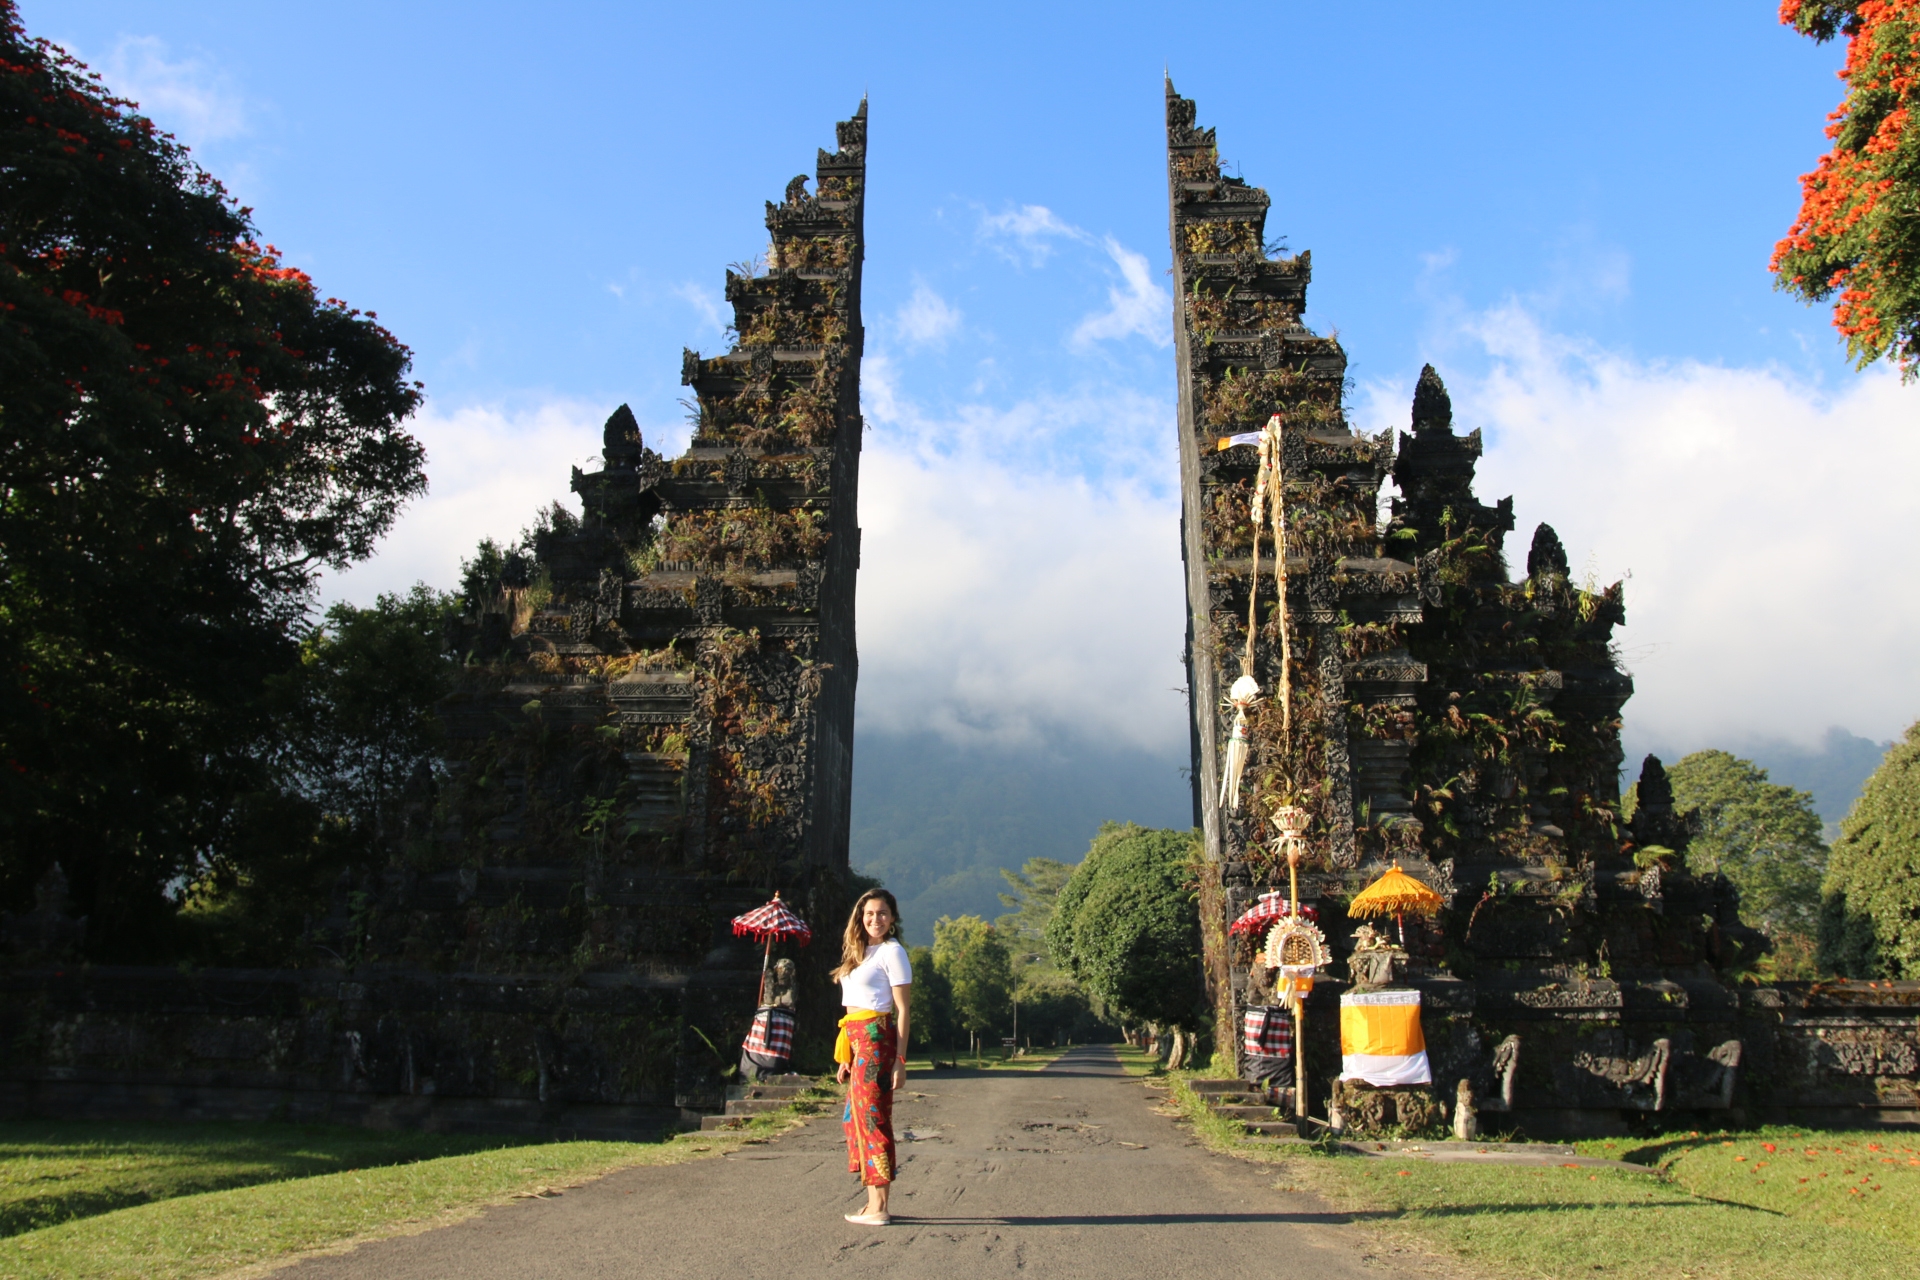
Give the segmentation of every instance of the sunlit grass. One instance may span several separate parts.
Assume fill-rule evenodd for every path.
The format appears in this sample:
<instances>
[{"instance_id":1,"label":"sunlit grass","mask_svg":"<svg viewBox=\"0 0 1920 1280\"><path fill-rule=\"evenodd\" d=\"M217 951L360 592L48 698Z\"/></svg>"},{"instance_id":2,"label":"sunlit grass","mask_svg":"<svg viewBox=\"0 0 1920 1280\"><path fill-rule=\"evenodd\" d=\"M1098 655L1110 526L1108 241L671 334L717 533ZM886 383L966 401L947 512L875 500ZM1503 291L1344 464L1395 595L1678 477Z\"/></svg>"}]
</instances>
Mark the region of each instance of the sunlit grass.
<instances>
[{"instance_id":1,"label":"sunlit grass","mask_svg":"<svg viewBox=\"0 0 1920 1280\"><path fill-rule=\"evenodd\" d=\"M467 1153L512 1144L511 1140L413 1132L378 1132L352 1128L249 1124L145 1124L19 1121L0 1123L0 1238L158 1200L261 1183Z\"/></svg>"},{"instance_id":2,"label":"sunlit grass","mask_svg":"<svg viewBox=\"0 0 1920 1280\"><path fill-rule=\"evenodd\" d=\"M1607 1140L1579 1144L1583 1152L1656 1165L1676 1184L1703 1197L1748 1206L1855 1232L1866 1232L1909 1246L1920 1245L1920 1134L1910 1130L1827 1132L1789 1127L1773 1127L1734 1133L1687 1133L1651 1140Z\"/></svg>"},{"instance_id":3,"label":"sunlit grass","mask_svg":"<svg viewBox=\"0 0 1920 1280\"><path fill-rule=\"evenodd\" d=\"M718 1155L778 1134L821 1103L811 1096L790 1109L756 1117L739 1129L683 1134L658 1142L507 1142L494 1138L302 1128L284 1125L0 1126L0 1211L11 1215L15 1233L0 1241L0 1277L75 1280L134 1276L178 1280L215 1275L309 1251L444 1224L517 1196L553 1194L623 1167L676 1163Z\"/></svg>"},{"instance_id":4,"label":"sunlit grass","mask_svg":"<svg viewBox=\"0 0 1920 1280\"><path fill-rule=\"evenodd\" d=\"M983 1052L977 1060L969 1051L959 1050L916 1051L907 1057L908 1071L916 1073L938 1071L933 1065L934 1061L954 1063L954 1069L1012 1071L1037 1071L1069 1051L1067 1047L1037 1046L1016 1057L1007 1056L1007 1051L998 1047Z\"/></svg>"},{"instance_id":5,"label":"sunlit grass","mask_svg":"<svg viewBox=\"0 0 1920 1280\"><path fill-rule=\"evenodd\" d=\"M1733 1278L1905 1280L1915 1273L1912 1255L1888 1245L1920 1240L1920 1162L1915 1136L1778 1130L1731 1135L1690 1135L1659 1140L1607 1140L1577 1144L1582 1154L1647 1163L1646 1172L1558 1164L1542 1167L1313 1154L1311 1147L1260 1145L1205 1109L1187 1084L1188 1073L1171 1073L1166 1084L1196 1138L1209 1148L1273 1166L1276 1188L1313 1191L1372 1229L1409 1237L1491 1273L1568 1279L1630 1273L1640 1277Z\"/></svg>"}]
</instances>

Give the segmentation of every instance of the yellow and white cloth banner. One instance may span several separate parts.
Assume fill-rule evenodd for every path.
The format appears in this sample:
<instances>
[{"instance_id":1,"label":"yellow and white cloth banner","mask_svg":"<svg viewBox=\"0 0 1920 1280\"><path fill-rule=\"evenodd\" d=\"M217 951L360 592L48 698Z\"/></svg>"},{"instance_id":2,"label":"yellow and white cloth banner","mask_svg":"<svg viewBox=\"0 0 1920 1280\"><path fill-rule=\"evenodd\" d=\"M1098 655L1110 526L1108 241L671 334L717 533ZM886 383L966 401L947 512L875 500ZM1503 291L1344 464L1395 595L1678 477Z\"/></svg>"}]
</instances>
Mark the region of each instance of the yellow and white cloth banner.
<instances>
[{"instance_id":1,"label":"yellow and white cloth banner","mask_svg":"<svg viewBox=\"0 0 1920 1280\"><path fill-rule=\"evenodd\" d=\"M1341 995L1341 1047L1343 1059L1342 1079L1357 1079L1378 1087L1431 1083L1431 1073L1419 1016L1421 997L1417 990L1392 990L1366 993L1350 993Z\"/></svg>"}]
</instances>

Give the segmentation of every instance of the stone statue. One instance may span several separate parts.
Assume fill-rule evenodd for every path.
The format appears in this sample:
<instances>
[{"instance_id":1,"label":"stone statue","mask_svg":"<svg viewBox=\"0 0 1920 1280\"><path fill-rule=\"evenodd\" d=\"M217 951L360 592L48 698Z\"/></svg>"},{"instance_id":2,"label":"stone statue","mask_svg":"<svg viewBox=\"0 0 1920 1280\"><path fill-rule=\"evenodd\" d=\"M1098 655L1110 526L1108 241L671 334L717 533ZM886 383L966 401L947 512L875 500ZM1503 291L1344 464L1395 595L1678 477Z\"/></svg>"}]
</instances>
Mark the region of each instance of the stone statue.
<instances>
[{"instance_id":1,"label":"stone statue","mask_svg":"<svg viewBox=\"0 0 1920 1280\"><path fill-rule=\"evenodd\" d=\"M1405 953L1392 946L1387 937L1368 924L1361 924L1355 933L1355 948L1347 961L1351 979L1356 988L1373 988L1391 985L1404 970Z\"/></svg>"},{"instance_id":2,"label":"stone statue","mask_svg":"<svg viewBox=\"0 0 1920 1280\"><path fill-rule=\"evenodd\" d=\"M1465 1078L1458 1080L1452 1125L1454 1136L1458 1141L1469 1142L1477 1139L1479 1132L1475 1094L1471 1081Z\"/></svg>"}]
</instances>

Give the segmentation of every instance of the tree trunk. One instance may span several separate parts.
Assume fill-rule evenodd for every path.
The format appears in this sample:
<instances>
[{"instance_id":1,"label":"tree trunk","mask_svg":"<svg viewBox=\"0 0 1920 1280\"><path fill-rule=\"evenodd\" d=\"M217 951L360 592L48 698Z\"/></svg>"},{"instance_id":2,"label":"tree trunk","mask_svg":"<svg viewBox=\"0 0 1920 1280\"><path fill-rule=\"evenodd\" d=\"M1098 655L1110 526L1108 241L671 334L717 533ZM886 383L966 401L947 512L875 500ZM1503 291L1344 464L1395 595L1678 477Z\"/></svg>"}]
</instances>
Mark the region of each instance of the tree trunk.
<instances>
[{"instance_id":1,"label":"tree trunk","mask_svg":"<svg viewBox=\"0 0 1920 1280\"><path fill-rule=\"evenodd\" d=\"M1166 1070L1178 1070L1183 1066L1187 1049L1187 1035L1183 1028L1176 1027L1173 1031L1172 1041L1166 1064Z\"/></svg>"}]
</instances>

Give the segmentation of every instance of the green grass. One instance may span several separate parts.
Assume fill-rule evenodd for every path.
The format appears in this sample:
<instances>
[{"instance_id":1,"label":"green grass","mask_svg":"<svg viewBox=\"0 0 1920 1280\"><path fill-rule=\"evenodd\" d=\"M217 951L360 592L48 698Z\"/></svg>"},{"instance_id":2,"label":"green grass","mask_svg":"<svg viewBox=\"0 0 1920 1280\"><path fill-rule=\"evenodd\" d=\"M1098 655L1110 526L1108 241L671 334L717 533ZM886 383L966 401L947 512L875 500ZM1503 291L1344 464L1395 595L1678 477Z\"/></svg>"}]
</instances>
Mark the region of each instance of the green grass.
<instances>
[{"instance_id":1,"label":"green grass","mask_svg":"<svg viewBox=\"0 0 1920 1280\"><path fill-rule=\"evenodd\" d=\"M1865 1232L1909 1247L1920 1246L1920 1135L1910 1131L1826 1132L1786 1126L1733 1133L1671 1135L1652 1141L1610 1140L1578 1144L1583 1152L1656 1166L1671 1182L1702 1198L1746 1206L1852 1232Z\"/></svg>"},{"instance_id":2,"label":"green grass","mask_svg":"<svg viewBox=\"0 0 1920 1280\"><path fill-rule=\"evenodd\" d=\"M965 1050L945 1050L911 1053L906 1061L910 1072L933 1072L933 1059L954 1062L957 1068L1022 1072L1039 1070L1068 1051L1066 1047L1035 1047L1019 1058L1006 1058L1004 1049L996 1048L984 1053L977 1060Z\"/></svg>"},{"instance_id":3,"label":"green grass","mask_svg":"<svg viewBox=\"0 0 1920 1280\"><path fill-rule=\"evenodd\" d=\"M822 1104L816 1097L733 1130L681 1135L662 1142L503 1143L498 1139L302 1128L284 1125L0 1125L0 1208L16 1226L0 1243L0 1277L75 1280L134 1276L186 1280L273 1262L291 1255L440 1225L517 1196L551 1194L621 1168L702 1159L767 1140Z\"/></svg>"},{"instance_id":4,"label":"green grass","mask_svg":"<svg viewBox=\"0 0 1920 1280\"><path fill-rule=\"evenodd\" d=\"M0 1123L0 1238L140 1204L235 1187L468 1153L504 1145L501 1139L447 1135L263 1124L138 1124L15 1121Z\"/></svg>"},{"instance_id":5,"label":"green grass","mask_svg":"<svg viewBox=\"0 0 1920 1280\"><path fill-rule=\"evenodd\" d=\"M1733 1135L1689 1135L1654 1141L1612 1140L1577 1144L1582 1154L1646 1163L1648 1172L1585 1167L1482 1165L1317 1154L1250 1142L1231 1124L1207 1113L1186 1083L1188 1073L1172 1073L1165 1083L1198 1140L1213 1149L1273 1165L1278 1188L1314 1191L1374 1229L1415 1241L1492 1273L1570 1279L1632 1272L1636 1277L1851 1278L1905 1280L1915 1272L1911 1255L1887 1245L1920 1243L1920 1162L1914 1136L1779 1130Z\"/></svg>"}]
</instances>

